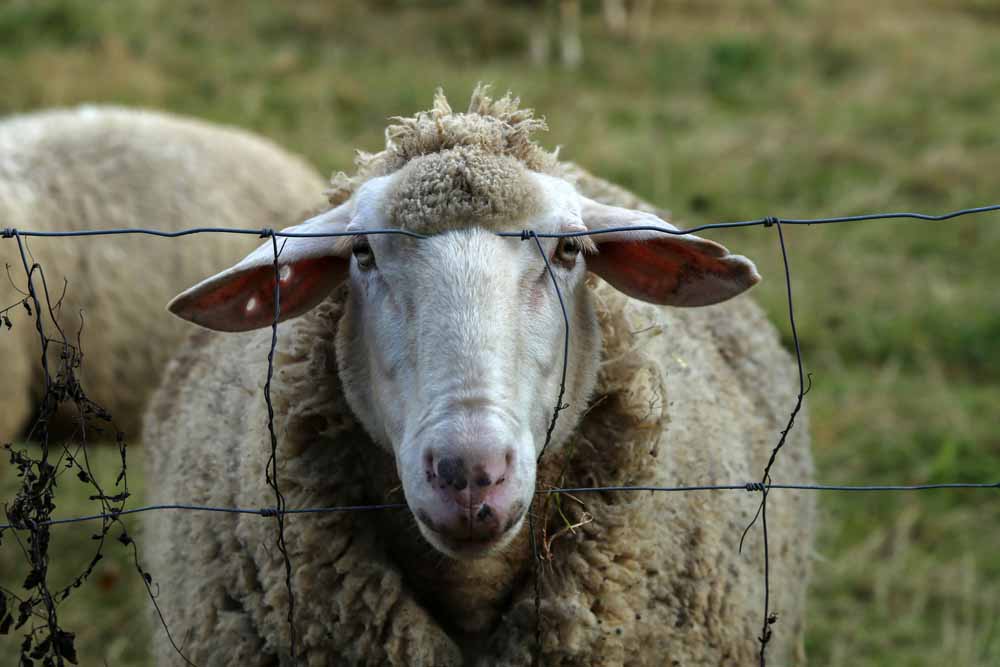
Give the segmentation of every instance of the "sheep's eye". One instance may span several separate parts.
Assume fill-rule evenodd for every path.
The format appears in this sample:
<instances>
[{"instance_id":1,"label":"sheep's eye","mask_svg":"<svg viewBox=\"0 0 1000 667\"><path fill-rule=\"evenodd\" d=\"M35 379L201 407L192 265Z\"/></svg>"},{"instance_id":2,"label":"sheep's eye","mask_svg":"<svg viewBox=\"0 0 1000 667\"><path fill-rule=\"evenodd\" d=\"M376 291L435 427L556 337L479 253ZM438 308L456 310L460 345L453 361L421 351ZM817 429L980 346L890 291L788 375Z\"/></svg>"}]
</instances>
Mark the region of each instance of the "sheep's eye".
<instances>
[{"instance_id":1,"label":"sheep's eye","mask_svg":"<svg viewBox=\"0 0 1000 667\"><path fill-rule=\"evenodd\" d=\"M371 247L366 237L362 236L354 237L352 244L352 252L357 262L358 267L363 270L369 270L375 266L375 258Z\"/></svg>"},{"instance_id":2,"label":"sheep's eye","mask_svg":"<svg viewBox=\"0 0 1000 667\"><path fill-rule=\"evenodd\" d=\"M578 239L574 237L565 237L560 239L555 252L555 259L564 265L573 266L582 249L582 245Z\"/></svg>"}]
</instances>

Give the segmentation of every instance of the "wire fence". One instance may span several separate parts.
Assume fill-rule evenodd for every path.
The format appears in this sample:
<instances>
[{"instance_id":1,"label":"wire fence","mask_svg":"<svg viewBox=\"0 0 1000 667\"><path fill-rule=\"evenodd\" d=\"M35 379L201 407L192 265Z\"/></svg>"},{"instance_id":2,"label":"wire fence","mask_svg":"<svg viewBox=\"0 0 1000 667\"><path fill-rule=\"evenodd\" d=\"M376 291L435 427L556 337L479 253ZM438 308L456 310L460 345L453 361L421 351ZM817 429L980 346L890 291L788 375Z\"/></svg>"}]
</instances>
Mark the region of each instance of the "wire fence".
<instances>
[{"instance_id":1,"label":"wire fence","mask_svg":"<svg viewBox=\"0 0 1000 667\"><path fill-rule=\"evenodd\" d=\"M18 494L3 506L7 522L0 524L0 542L9 531L32 569L23 585L27 598L0 587L0 635L32 623L20 647L22 665L38 659L45 665L76 664L75 635L59 625L58 606L92 574L110 538L131 549L134 567L140 576L171 645L186 664L193 665L174 640L159 607L153 576L142 567L138 547L121 519L127 515L156 511L191 511L255 515L275 519L275 543L283 559L288 600L287 619L293 662L299 657L292 575L293 566L285 541L285 518L290 515L401 510L407 507L404 503L295 508L287 508L278 477L278 442L270 393L281 308L279 238L355 236L360 232L312 233L203 227L171 232L142 228L68 231L1 230L0 238L15 241L26 281L22 299L0 310L0 325L11 328L10 312L21 307L33 318L41 349L40 359L45 389L39 410L28 437L41 443L37 458L9 444L5 445L22 481ZM258 508L220 507L179 503L126 507L129 495L124 434L116 429L110 414L88 398L76 377L82 361L81 328L72 337L60 326L57 315L62 296L53 299L42 267L29 259L25 240L32 237L73 237L127 235L150 235L170 238L215 233L250 235L271 239L274 276L274 306L264 394L267 410L270 453L264 480L275 496L275 506ZM783 264L788 313L798 372L798 390L795 403L759 479L726 484L683 486L614 486L537 489L536 495L630 492L709 492L740 491L761 494L757 512L744 530L743 537L760 521L764 561L758 657L762 667L777 619L770 609L770 564L766 505L771 490L797 490L837 492L901 492L966 489L1000 489L1000 481L984 483L953 483L902 485L833 485L772 482L770 474L811 386L804 368L795 320L789 261L782 226L787 225L819 225L895 219L939 221L1000 210L1000 203L934 215L901 212L813 219L760 218L752 220L706 224L680 230L654 226L633 227L563 233L501 232L497 235L534 242L559 300L564 324L562 373L559 391L539 460L544 456L561 411L570 351L571 326L561 290L539 239L590 236L627 231L647 231L680 236L706 230L758 226L776 229ZM100 522L94 555L84 570L63 588L51 590L48 579L50 527L82 522ZM113 434L122 460L114 494L106 493L90 467L86 439L89 425L96 421ZM68 470L74 470L79 480L95 489L91 499L98 503L101 511L86 516L54 518L56 480ZM50 423L61 403L74 406L80 441L73 447L64 443L53 461ZM534 572L536 664L540 653L542 634L539 556L532 513L528 513ZM426 239L418 233L393 229L361 231L365 235L393 234ZM47 333L43 314L47 313L56 331ZM53 369L49 348L54 344L59 353ZM113 528L120 530L115 538L109 537Z\"/></svg>"}]
</instances>

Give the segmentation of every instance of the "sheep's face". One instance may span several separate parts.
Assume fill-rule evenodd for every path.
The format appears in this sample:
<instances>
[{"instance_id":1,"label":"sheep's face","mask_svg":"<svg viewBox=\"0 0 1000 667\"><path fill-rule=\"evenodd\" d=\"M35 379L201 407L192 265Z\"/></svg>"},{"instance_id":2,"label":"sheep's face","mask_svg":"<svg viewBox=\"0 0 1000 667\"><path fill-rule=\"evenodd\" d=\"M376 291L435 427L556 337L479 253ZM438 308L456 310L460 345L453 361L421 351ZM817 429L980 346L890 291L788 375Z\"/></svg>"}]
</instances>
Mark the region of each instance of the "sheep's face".
<instances>
[{"instance_id":1,"label":"sheep's face","mask_svg":"<svg viewBox=\"0 0 1000 667\"><path fill-rule=\"evenodd\" d=\"M657 303L686 306L712 304L741 292L758 280L753 264L714 243L690 236L668 236L635 228L670 225L650 214L603 205L580 196L568 182L531 172L515 173L517 184L503 182L504 164L488 180L459 173L464 191L453 196L426 189L426 167L370 180L345 204L288 231L350 233L342 239L290 238L279 258L282 319L304 313L346 279L350 294L337 337L338 366L349 403L374 440L394 455L406 499L423 535L439 551L457 558L472 558L500 550L519 531L535 490L536 462L544 447L563 372L564 312L569 324L565 403L548 447L558 448L576 425L594 385L601 343L583 278L589 269L629 295ZM243 330L269 325L273 318L273 247L269 242L234 267L190 289L171 303L170 310L201 325L223 330ZM578 239L500 237L495 232L530 229L540 234L621 229ZM429 233L425 239L373 232L384 228ZM518 202L494 201L497 197L522 197ZM465 219L455 211L477 213Z\"/></svg>"},{"instance_id":2,"label":"sheep's face","mask_svg":"<svg viewBox=\"0 0 1000 667\"><path fill-rule=\"evenodd\" d=\"M536 461L545 442L562 375L564 330L563 312L552 280L559 286L571 326L565 402L570 406L561 416L553 436L555 446L569 433L594 384L600 339L585 287L586 261L582 251L585 239L527 239L497 236L496 230L532 229L539 233L584 231L574 190L564 183L539 176L532 179L533 212L529 217L483 226L458 223L423 240L396 235L355 236L350 263L350 297L338 334L337 349L340 372L350 405L376 441L393 452L406 499L425 538L440 551L455 557L472 557L502 547L519 529L534 494ZM369 184L361 193L348 232L396 228L391 202L399 200L399 178Z\"/></svg>"}]
</instances>

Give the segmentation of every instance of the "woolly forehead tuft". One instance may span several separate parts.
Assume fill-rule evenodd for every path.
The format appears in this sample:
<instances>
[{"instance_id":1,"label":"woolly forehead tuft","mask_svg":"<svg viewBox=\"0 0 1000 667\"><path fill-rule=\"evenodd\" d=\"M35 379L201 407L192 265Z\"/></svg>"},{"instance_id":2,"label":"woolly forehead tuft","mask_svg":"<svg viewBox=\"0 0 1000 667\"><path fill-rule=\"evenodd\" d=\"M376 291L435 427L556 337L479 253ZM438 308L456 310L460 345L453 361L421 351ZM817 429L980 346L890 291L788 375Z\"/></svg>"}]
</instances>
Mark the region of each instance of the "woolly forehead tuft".
<instances>
[{"instance_id":1,"label":"woolly forehead tuft","mask_svg":"<svg viewBox=\"0 0 1000 667\"><path fill-rule=\"evenodd\" d=\"M475 148L459 147L424 156L411 161L401 171L389 195L388 212L394 226L421 234L433 234L474 225L496 230L505 229L538 213L542 204L542 195L538 185L519 161L509 156L496 156Z\"/></svg>"},{"instance_id":2,"label":"woolly forehead tuft","mask_svg":"<svg viewBox=\"0 0 1000 667\"><path fill-rule=\"evenodd\" d=\"M484 155L512 158L526 169L542 173L553 173L557 167L557 153L547 151L532 140L531 133L548 129L543 119L535 118L532 110L519 108L519 99L509 93L497 100L488 96L488 86L478 85L473 92L467 113L454 112L441 90L436 93L432 109L404 118L394 118L395 123L386 128L386 149L375 154L359 152L355 160L356 172L352 175L341 173L334 175L327 195L332 206L343 203L367 180L397 172L410 162L423 157L456 149L474 149Z\"/></svg>"}]
</instances>

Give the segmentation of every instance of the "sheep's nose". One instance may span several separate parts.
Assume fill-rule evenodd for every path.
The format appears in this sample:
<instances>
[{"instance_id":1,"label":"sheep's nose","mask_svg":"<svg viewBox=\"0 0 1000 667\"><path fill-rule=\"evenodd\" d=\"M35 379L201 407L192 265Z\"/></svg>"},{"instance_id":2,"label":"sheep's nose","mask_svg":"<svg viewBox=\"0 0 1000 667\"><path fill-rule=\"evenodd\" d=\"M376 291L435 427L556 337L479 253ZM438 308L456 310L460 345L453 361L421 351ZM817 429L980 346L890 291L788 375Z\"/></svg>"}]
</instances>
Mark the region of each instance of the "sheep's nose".
<instances>
[{"instance_id":1,"label":"sheep's nose","mask_svg":"<svg viewBox=\"0 0 1000 667\"><path fill-rule=\"evenodd\" d=\"M533 486L532 482L519 479L515 448L494 440L450 443L439 448L428 447L423 454L426 487L419 502L411 507L418 522L433 535L432 544L453 557L477 557L502 541L521 520L530 501L525 491Z\"/></svg>"},{"instance_id":2,"label":"sheep's nose","mask_svg":"<svg viewBox=\"0 0 1000 667\"><path fill-rule=\"evenodd\" d=\"M431 461L430 472L427 476L429 482L436 487L439 493L458 505L465 508L473 507L487 501L492 490L496 487L504 484L512 454L508 452L483 452L478 455L458 455L444 456L435 461Z\"/></svg>"}]
</instances>

